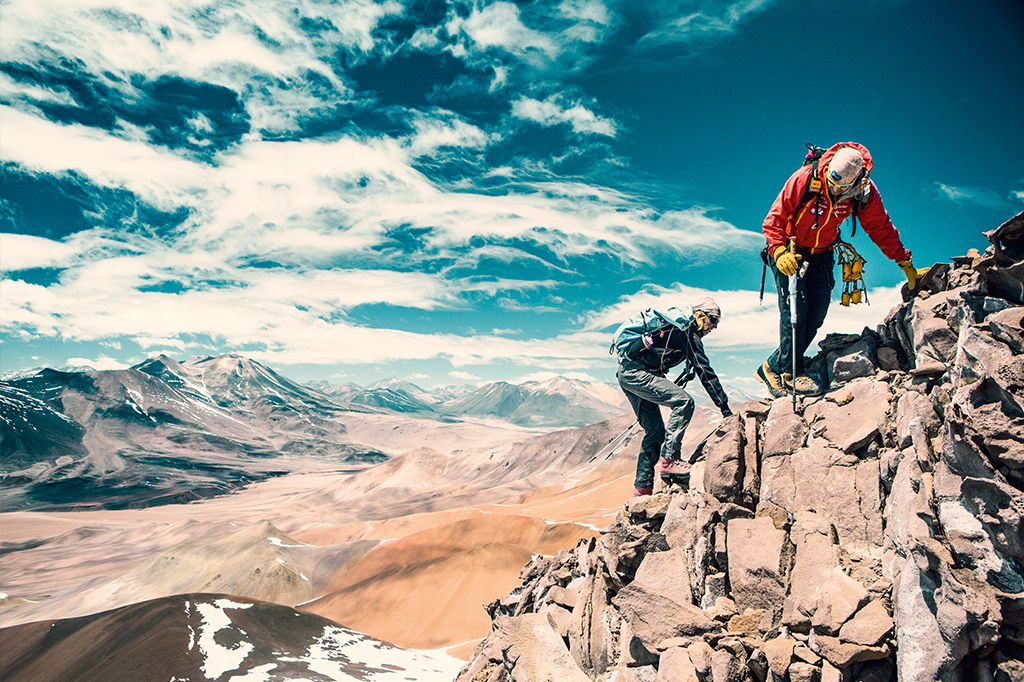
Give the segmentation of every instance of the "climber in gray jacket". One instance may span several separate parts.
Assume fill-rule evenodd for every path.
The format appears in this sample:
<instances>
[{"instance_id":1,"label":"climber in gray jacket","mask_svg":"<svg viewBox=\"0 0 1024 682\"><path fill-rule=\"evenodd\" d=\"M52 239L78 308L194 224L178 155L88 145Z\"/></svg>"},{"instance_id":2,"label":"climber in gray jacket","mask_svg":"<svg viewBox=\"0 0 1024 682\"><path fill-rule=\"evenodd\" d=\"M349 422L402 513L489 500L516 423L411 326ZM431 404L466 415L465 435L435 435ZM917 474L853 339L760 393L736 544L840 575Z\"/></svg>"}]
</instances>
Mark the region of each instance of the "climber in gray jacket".
<instances>
[{"instance_id":1,"label":"climber in gray jacket","mask_svg":"<svg viewBox=\"0 0 1024 682\"><path fill-rule=\"evenodd\" d=\"M656 332L641 335L620 353L617 379L645 433L641 446L634 485L634 496L652 495L655 465L660 455L661 475L665 478L688 475L690 463L680 461L681 442L694 411L694 401L682 384L696 376L724 417L731 416L728 399L716 374L710 364L701 339L716 328L721 316L720 308L711 297L702 297L692 304L693 318L684 328L670 325ZM679 365L685 366L676 383L665 376L666 371ZM667 430L661 415L660 405L671 407Z\"/></svg>"}]
</instances>

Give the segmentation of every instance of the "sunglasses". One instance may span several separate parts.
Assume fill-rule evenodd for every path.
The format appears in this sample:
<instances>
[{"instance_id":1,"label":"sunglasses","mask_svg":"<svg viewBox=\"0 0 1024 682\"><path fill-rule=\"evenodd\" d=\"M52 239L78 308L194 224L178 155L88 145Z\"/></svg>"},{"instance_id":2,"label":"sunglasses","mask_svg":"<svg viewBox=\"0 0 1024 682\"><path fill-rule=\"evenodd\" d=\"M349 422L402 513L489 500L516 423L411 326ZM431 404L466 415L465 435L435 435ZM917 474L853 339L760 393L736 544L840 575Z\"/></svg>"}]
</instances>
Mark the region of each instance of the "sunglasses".
<instances>
[{"instance_id":1,"label":"sunglasses","mask_svg":"<svg viewBox=\"0 0 1024 682\"><path fill-rule=\"evenodd\" d=\"M708 320L711 330L717 328L720 319L718 316L714 316L703 311L698 311L698 313Z\"/></svg>"}]
</instances>

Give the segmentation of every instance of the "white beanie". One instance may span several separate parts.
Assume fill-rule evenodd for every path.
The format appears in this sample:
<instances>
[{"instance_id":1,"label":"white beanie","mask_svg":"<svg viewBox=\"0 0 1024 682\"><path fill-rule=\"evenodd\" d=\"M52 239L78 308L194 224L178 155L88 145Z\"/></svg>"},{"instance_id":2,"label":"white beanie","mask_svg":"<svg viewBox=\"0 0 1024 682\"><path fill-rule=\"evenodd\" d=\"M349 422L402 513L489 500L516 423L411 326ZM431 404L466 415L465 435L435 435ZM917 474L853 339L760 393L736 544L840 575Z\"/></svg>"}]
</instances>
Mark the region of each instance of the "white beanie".
<instances>
[{"instance_id":1,"label":"white beanie","mask_svg":"<svg viewBox=\"0 0 1024 682\"><path fill-rule=\"evenodd\" d=\"M703 312L716 320L721 319L721 312L719 307L713 299L708 296L697 298L691 305L691 307L694 312Z\"/></svg>"},{"instance_id":2,"label":"white beanie","mask_svg":"<svg viewBox=\"0 0 1024 682\"><path fill-rule=\"evenodd\" d=\"M864 159L858 151L849 147L843 147L837 151L829 162L826 177L834 186L845 187L853 183L864 167Z\"/></svg>"}]
</instances>

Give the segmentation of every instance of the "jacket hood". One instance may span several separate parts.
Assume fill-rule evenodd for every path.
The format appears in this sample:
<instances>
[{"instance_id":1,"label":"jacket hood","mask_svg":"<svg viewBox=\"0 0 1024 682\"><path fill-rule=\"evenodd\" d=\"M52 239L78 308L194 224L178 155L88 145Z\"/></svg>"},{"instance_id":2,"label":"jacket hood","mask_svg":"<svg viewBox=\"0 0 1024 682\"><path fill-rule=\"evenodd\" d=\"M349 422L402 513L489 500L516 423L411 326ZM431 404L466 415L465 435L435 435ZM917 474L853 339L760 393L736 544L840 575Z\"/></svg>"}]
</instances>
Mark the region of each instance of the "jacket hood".
<instances>
[{"instance_id":1,"label":"jacket hood","mask_svg":"<svg viewBox=\"0 0 1024 682\"><path fill-rule=\"evenodd\" d=\"M828 165L832 158L838 150L845 147L849 147L859 152L864 160L865 175L870 175L873 168L873 163L870 153L867 148L858 143L852 142L842 142L834 145L824 152L819 163L817 170L817 174L824 183Z\"/></svg>"}]
</instances>

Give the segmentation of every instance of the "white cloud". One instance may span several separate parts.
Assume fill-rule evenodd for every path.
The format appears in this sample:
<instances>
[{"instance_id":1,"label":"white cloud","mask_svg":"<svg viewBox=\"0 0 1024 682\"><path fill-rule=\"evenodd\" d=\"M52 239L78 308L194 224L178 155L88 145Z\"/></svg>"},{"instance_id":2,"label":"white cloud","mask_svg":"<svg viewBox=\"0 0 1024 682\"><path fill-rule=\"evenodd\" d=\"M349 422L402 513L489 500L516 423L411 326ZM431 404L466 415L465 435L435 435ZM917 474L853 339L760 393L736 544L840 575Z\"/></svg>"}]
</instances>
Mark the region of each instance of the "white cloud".
<instances>
[{"instance_id":1,"label":"white cloud","mask_svg":"<svg viewBox=\"0 0 1024 682\"><path fill-rule=\"evenodd\" d=\"M594 134L615 137L617 131L614 121L598 116L578 102L566 107L559 103L559 96L552 96L544 101L523 97L512 103L512 116L532 121L545 126L568 123L576 134Z\"/></svg>"},{"instance_id":2,"label":"white cloud","mask_svg":"<svg viewBox=\"0 0 1024 682\"><path fill-rule=\"evenodd\" d=\"M764 9L771 4L772 0L761 0L717 1L699 4L699 11L690 11L694 4L677 0L654 0L646 5L646 9L654 18L654 28L642 37L637 43L638 47L645 49L658 46L690 42L698 39L713 38L732 33L738 29L739 25L753 14Z\"/></svg>"},{"instance_id":3,"label":"white cloud","mask_svg":"<svg viewBox=\"0 0 1024 682\"><path fill-rule=\"evenodd\" d=\"M103 356L95 359L91 359L75 357L67 359L67 366L74 368L83 368L88 367L93 369L102 371L107 370L116 370L127 369L129 366L118 360Z\"/></svg>"},{"instance_id":4,"label":"white cloud","mask_svg":"<svg viewBox=\"0 0 1024 682\"><path fill-rule=\"evenodd\" d=\"M702 296L711 296L723 311L719 327L705 338L704 343L709 348L722 349L770 349L778 346L778 312L777 299L773 292L767 291L763 303L758 304L758 292L741 290L707 290L678 284L670 288L650 286L636 294L623 297L614 304L584 317L581 328L588 331L609 329L605 343L610 345L612 333L617 326L649 307L661 310L671 307L688 308L690 302ZM812 348L829 333L859 333L865 327L875 329L894 307L903 303L898 287L876 287L869 290L870 305L861 304L844 307L834 300L823 325L812 344Z\"/></svg>"},{"instance_id":5,"label":"white cloud","mask_svg":"<svg viewBox=\"0 0 1024 682\"><path fill-rule=\"evenodd\" d=\"M9 100L25 100L63 106L74 107L78 106L72 94L65 87L55 87L34 83L17 82L6 73L0 73L0 99Z\"/></svg>"},{"instance_id":6,"label":"white cloud","mask_svg":"<svg viewBox=\"0 0 1024 682\"><path fill-rule=\"evenodd\" d=\"M1015 190L1010 192L1009 197L1010 200L1019 201L1024 202L1024 190Z\"/></svg>"},{"instance_id":7,"label":"white cloud","mask_svg":"<svg viewBox=\"0 0 1024 682\"><path fill-rule=\"evenodd\" d=\"M403 12L401 3L393 1L352 0L344 3L326 3L302 0L289 4L248 2L211 4L205 0L175 0L157 3L141 3L134 0L84 0L71 4L58 0L12 0L4 4L4 31L0 39L0 48L8 60L30 64L51 62L54 54L63 55L72 64L80 65L96 82L122 93L128 101L140 100L139 81L171 76L225 86L238 94L257 130L292 131L300 119L353 97L331 65L340 49L357 56L377 48L373 32L383 17ZM309 35L307 25L326 27L315 35ZM319 83L307 77L314 72ZM35 92L36 100L47 93Z\"/></svg>"},{"instance_id":8,"label":"white cloud","mask_svg":"<svg viewBox=\"0 0 1024 682\"><path fill-rule=\"evenodd\" d=\"M128 189L150 204L163 209L172 209L193 203L192 194L200 192L211 180L209 167L182 158L169 151L78 124L63 125L54 123L10 107L0 106L0 125L4 130L4 161L19 165L24 171L64 176L70 171L83 175L101 187Z\"/></svg>"},{"instance_id":9,"label":"white cloud","mask_svg":"<svg viewBox=\"0 0 1024 682\"><path fill-rule=\"evenodd\" d=\"M416 132L406 140L409 151L413 157L431 155L435 154L439 149L446 147L465 149L481 149L486 147L496 138L475 126L455 117L440 115L437 111L433 117L417 113L412 114L411 124Z\"/></svg>"},{"instance_id":10,"label":"white cloud","mask_svg":"<svg viewBox=\"0 0 1024 682\"><path fill-rule=\"evenodd\" d=\"M1004 208L1008 203L993 191L985 188L947 185L936 181L932 186L925 189L924 193L934 200L951 202L959 206L968 205L975 205L990 208Z\"/></svg>"},{"instance_id":11,"label":"white cloud","mask_svg":"<svg viewBox=\"0 0 1024 682\"><path fill-rule=\"evenodd\" d=\"M476 381L480 380L480 377L471 374L460 370L456 370L448 373L452 378L468 381Z\"/></svg>"},{"instance_id":12,"label":"white cloud","mask_svg":"<svg viewBox=\"0 0 1024 682\"><path fill-rule=\"evenodd\" d=\"M519 9L514 3L498 1L483 7L475 6L467 19L456 16L451 16L446 28L451 35L465 34L476 47L489 48L498 48L527 60L539 63L555 58L559 51L558 45L552 37L542 32L530 29L521 22Z\"/></svg>"},{"instance_id":13,"label":"white cloud","mask_svg":"<svg viewBox=\"0 0 1024 682\"><path fill-rule=\"evenodd\" d=\"M0 237L0 270L7 271L14 271L35 268L57 268L64 267L72 262L77 253L75 248L65 243L35 236L3 233Z\"/></svg>"}]
</instances>

